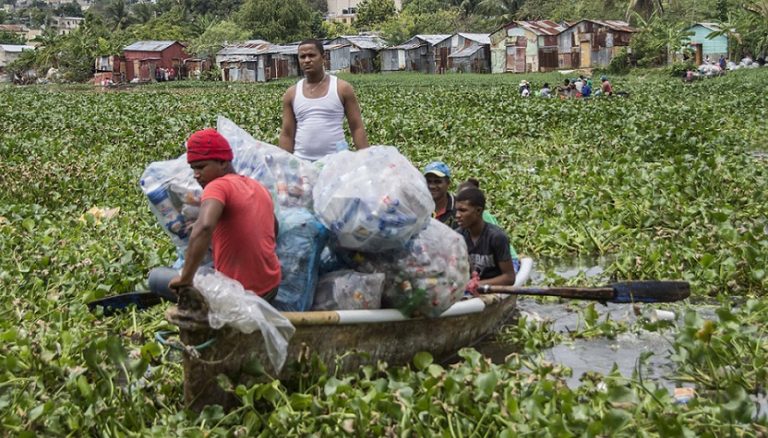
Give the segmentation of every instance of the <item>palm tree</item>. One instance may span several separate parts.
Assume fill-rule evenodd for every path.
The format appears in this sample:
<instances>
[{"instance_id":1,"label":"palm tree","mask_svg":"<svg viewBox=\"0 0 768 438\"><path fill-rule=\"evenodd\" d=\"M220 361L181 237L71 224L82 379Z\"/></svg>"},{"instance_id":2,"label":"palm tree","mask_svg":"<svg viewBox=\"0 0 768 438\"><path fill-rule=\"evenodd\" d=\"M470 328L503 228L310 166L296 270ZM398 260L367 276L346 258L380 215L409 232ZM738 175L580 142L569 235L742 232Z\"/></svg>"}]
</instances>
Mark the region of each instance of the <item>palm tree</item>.
<instances>
[{"instance_id":1,"label":"palm tree","mask_svg":"<svg viewBox=\"0 0 768 438\"><path fill-rule=\"evenodd\" d=\"M113 30L125 29L130 23L130 12L124 0L112 0L105 9L105 17L113 26Z\"/></svg>"}]
</instances>

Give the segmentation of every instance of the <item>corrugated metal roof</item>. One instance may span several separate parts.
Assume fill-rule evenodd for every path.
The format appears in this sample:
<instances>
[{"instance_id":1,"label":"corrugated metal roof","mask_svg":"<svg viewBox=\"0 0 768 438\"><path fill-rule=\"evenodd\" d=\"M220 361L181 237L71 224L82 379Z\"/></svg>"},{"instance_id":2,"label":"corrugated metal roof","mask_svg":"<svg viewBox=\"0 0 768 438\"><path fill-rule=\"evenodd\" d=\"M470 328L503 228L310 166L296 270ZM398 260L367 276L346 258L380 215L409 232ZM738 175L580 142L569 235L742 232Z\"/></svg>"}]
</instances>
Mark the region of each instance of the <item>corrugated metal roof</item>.
<instances>
[{"instance_id":1,"label":"corrugated metal roof","mask_svg":"<svg viewBox=\"0 0 768 438\"><path fill-rule=\"evenodd\" d=\"M34 50L35 48L34 46L26 45L18 45L4 44L0 44L0 49L1 47L3 51L10 53L20 53L24 50Z\"/></svg>"},{"instance_id":2,"label":"corrugated metal roof","mask_svg":"<svg viewBox=\"0 0 768 438\"><path fill-rule=\"evenodd\" d=\"M704 27L709 30L714 32L718 32L722 30L722 29L718 23L710 22L697 22L699 23L695 23L692 27L698 25Z\"/></svg>"},{"instance_id":3,"label":"corrugated metal roof","mask_svg":"<svg viewBox=\"0 0 768 438\"><path fill-rule=\"evenodd\" d=\"M443 35L439 34L427 35L422 34L420 35L416 35L415 38L418 38L429 43L429 44L434 45L452 36L453 35Z\"/></svg>"},{"instance_id":4,"label":"corrugated metal roof","mask_svg":"<svg viewBox=\"0 0 768 438\"><path fill-rule=\"evenodd\" d=\"M242 55L255 55L267 52L273 44L263 40L250 40L245 42L228 45L217 52L217 56Z\"/></svg>"},{"instance_id":5,"label":"corrugated metal roof","mask_svg":"<svg viewBox=\"0 0 768 438\"><path fill-rule=\"evenodd\" d=\"M248 41L227 46L216 53L217 59L225 59L229 61L243 61L251 59L259 55L268 54L279 54L298 55L298 45L275 45L263 40L250 40ZM323 46L327 48L330 46Z\"/></svg>"},{"instance_id":6,"label":"corrugated metal roof","mask_svg":"<svg viewBox=\"0 0 768 438\"><path fill-rule=\"evenodd\" d=\"M460 32L457 34L467 39L477 42L481 44L490 44L490 34L470 33L464 33Z\"/></svg>"},{"instance_id":7,"label":"corrugated metal roof","mask_svg":"<svg viewBox=\"0 0 768 438\"><path fill-rule=\"evenodd\" d=\"M471 47L464 48L448 55L449 58L457 58L468 57L472 55L478 51L482 49L482 46L469 46Z\"/></svg>"},{"instance_id":8,"label":"corrugated metal roof","mask_svg":"<svg viewBox=\"0 0 768 438\"><path fill-rule=\"evenodd\" d=\"M535 21L519 21L515 22L521 27L530 31L537 35L553 36L559 34L566 29L566 27L556 22L549 20L539 20Z\"/></svg>"},{"instance_id":9,"label":"corrugated metal roof","mask_svg":"<svg viewBox=\"0 0 768 438\"><path fill-rule=\"evenodd\" d=\"M637 32L637 29L629 25L627 22L619 20L595 20L590 19L586 20L582 20L575 24L585 21L587 21L601 25L617 31L626 32Z\"/></svg>"},{"instance_id":10,"label":"corrugated metal roof","mask_svg":"<svg viewBox=\"0 0 768 438\"><path fill-rule=\"evenodd\" d=\"M177 41L139 41L127 46L122 50L127 51L137 51L156 52L162 51L173 45Z\"/></svg>"},{"instance_id":11,"label":"corrugated metal roof","mask_svg":"<svg viewBox=\"0 0 768 438\"><path fill-rule=\"evenodd\" d=\"M384 48L389 45L387 41L377 36L355 35L351 35L347 36L343 36L339 37L345 39L358 48L363 49L379 50Z\"/></svg>"}]
</instances>

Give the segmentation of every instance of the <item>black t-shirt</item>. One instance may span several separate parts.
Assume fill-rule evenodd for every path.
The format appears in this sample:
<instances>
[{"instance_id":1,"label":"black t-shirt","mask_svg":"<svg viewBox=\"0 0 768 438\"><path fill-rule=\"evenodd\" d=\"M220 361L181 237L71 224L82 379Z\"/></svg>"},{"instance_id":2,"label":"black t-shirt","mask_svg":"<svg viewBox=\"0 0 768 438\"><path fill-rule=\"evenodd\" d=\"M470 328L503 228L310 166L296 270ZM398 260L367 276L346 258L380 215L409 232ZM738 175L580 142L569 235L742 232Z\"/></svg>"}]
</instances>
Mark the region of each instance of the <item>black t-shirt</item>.
<instances>
[{"instance_id":1,"label":"black t-shirt","mask_svg":"<svg viewBox=\"0 0 768 438\"><path fill-rule=\"evenodd\" d=\"M456 214L455 198L453 194L448 193L448 200L445 211L439 216L432 214L436 219L453 229L457 229L458 225L455 218Z\"/></svg>"},{"instance_id":2,"label":"black t-shirt","mask_svg":"<svg viewBox=\"0 0 768 438\"><path fill-rule=\"evenodd\" d=\"M486 223L481 234L475 243L472 242L469 230L463 229L457 230L464 238L467 245L470 261L470 267L472 272L478 272L479 276L481 280L495 277L503 274L498 263L508 261L512 259L509 247L509 240L505 232L498 226Z\"/></svg>"}]
</instances>

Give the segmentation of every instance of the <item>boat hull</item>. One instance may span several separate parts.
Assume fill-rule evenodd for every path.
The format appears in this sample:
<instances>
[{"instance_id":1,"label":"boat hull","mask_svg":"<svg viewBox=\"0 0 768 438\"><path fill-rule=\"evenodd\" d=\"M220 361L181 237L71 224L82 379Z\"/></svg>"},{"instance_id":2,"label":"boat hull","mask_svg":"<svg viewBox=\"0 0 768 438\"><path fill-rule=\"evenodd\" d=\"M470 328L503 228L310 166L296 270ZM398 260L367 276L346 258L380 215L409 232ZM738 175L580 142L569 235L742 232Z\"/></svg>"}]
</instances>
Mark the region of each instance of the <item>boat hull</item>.
<instances>
[{"instance_id":1,"label":"boat hull","mask_svg":"<svg viewBox=\"0 0 768 438\"><path fill-rule=\"evenodd\" d=\"M365 365L376 365L382 362L391 366L408 365L417 352L428 352L439 362L449 358L462 348L475 345L516 315L516 297L512 295L489 294L458 303L438 318L404 318L397 310L387 309L364 311L289 312L283 314L290 319L296 330L289 343L286 364L279 373L273 373L261 333L244 334L226 326L218 330L210 327L205 316L173 307L165 314L168 321L179 326L181 342L187 346L201 346L215 339L209 347L194 351L189 347L183 361L185 378L184 387L185 401L188 408L198 411L208 404L219 404L226 408L237 405L238 401L232 392L221 388L217 376L224 374L235 384L251 385L268 374L285 380L307 368L315 356L331 371L353 372ZM527 280L528 272L523 272L525 278L518 278L518 284Z\"/></svg>"}]
</instances>

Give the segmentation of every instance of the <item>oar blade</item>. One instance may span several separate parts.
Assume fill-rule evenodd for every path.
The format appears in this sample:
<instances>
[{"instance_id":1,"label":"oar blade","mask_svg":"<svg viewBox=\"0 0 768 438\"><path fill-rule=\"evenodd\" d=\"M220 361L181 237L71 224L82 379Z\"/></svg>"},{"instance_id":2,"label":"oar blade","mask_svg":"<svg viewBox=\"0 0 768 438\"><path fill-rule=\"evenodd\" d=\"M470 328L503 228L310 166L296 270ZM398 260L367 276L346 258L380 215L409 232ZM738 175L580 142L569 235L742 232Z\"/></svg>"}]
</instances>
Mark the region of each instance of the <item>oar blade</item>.
<instances>
[{"instance_id":1,"label":"oar blade","mask_svg":"<svg viewBox=\"0 0 768 438\"><path fill-rule=\"evenodd\" d=\"M169 300L167 298L151 292L133 292L124 294L107 297L87 303L89 310L93 313L98 307L102 307L104 316L110 316L118 311L123 310L133 305L139 310L147 309L159 304L165 300Z\"/></svg>"},{"instance_id":2,"label":"oar blade","mask_svg":"<svg viewBox=\"0 0 768 438\"><path fill-rule=\"evenodd\" d=\"M688 282L680 281L632 281L628 282L616 283L611 285L615 292L614 298L610 301L616 303L623 303L644 302L649 303L672 302L683 300L690 296L690 286Z\"/></svg>"}]
</instances>

